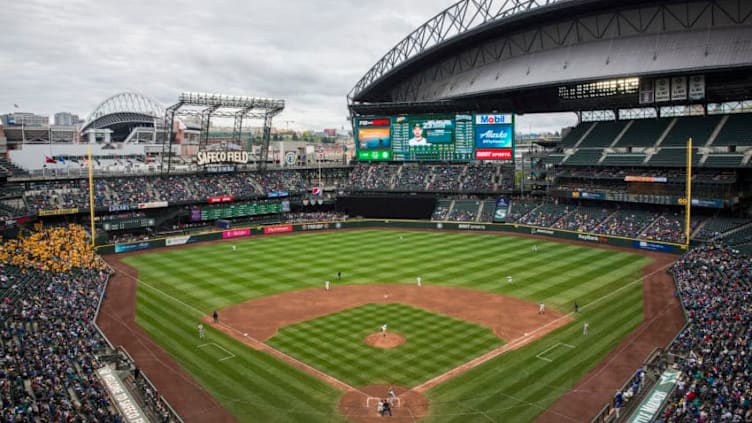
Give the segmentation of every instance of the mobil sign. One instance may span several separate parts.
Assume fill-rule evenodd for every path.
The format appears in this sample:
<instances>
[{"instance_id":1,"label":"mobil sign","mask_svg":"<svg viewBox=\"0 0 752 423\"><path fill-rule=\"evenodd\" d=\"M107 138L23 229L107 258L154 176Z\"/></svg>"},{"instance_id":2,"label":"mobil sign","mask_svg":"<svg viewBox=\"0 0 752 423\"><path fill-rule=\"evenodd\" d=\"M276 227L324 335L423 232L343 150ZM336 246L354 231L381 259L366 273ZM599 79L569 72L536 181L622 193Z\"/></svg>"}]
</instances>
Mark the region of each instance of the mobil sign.
<instances>
[{"instance_id":1,"label":"mobil sign","mask_svg":"<svg viewBox=\"0 0 752 423\"><path fill-rule=\"evenodd\" d=\"M511 125L513 122L513 118L511 114L487 114L483 115L476 115L475 124L478 125L492 125L507 124Z\"/></svg>"},{"instance_id":2,"label":"mobil sign","mask_svg":"<svg viewBox=\"0 0 752 423\"><path fill-rule=\"evenodd\" d=\"M513 160L514 138L514 133L513 116L510 114L490 114L488 115L476 115L475 120L474 139L475 137L475 158L478 160Z\"/></svg>"}]
</instances>

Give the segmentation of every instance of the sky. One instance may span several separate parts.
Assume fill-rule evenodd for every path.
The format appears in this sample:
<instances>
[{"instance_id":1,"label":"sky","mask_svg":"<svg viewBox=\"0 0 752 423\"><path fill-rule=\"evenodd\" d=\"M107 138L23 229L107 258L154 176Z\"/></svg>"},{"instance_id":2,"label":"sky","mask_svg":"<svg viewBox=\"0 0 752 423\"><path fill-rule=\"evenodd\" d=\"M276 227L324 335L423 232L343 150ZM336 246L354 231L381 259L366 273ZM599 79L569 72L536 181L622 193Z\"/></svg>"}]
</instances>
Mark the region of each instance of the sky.
<instances>
[{"instance_id":1,"label":"sky","mask_svg":"<svg viewBox=\"0 0 752 423\"><path fill-rule=\"evenodd\" d=\"M204 92L285 99L287 109L273 121L275 126L294 129L351 128L347 118L346 95L362 75L398 42L413 30L450 5L453 1L421 0L382 0L378 2L355 0L279 0L269 1L247 0L180 0L171 2L154 0L70 0L63 2L52 0L25 0L4 3L0 17L0 76L0 113L20 111L51 115L60 111L74 112L84 118L108 97L124 91L136 92L152 97L166 105L174 104L181 92ZM576 124L574 114L520 116L517 131L553 131Z\"/></svg>"}]
</instances>

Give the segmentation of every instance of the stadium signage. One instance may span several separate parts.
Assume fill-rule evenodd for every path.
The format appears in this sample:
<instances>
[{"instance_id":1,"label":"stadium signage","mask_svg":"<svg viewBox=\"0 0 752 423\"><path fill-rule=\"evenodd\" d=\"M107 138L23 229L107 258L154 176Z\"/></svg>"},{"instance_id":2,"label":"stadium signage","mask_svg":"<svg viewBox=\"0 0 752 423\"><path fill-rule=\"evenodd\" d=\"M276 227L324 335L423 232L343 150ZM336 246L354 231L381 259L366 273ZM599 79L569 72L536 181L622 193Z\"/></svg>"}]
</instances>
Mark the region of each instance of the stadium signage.
<instances>
[{"instance_id":1,"label":"stadium signage","mask_svg":"<svg viewBox=\"0 0 752 423\"><path fill-rule=\"evenodd\" d=\"M475 154L475 158L478 160L511 160L513 155L511 149L502 149L498 150L494 149L476 149Z\"/></svg>"},{"instance_id":2,"label":"stadium signage","mask_svg":"<svg viewBox=\"0 0 752 423\"><path fill-rule=\"evenodd\" d=\"M224 195L226 196L209 197L207 201L208 201L209 204L214 204L219 203L230 202L234 201L234 197L231 195Z\"/></svg>"},{"instance_id":3,"label":"stadium signage","mask_svg":"<svg viewBox=\"0 0 752 423\"><path fill-rule=\"evenodd\" d=\"M197 164L200 166L217 163L235 163L244 164L249 162L251 158L251 153L244 151L199 151L196 155Z\"/></svg>"},{"instance_id":4,"label":"stadium signage","mask_svg":"<svg viewBox=\"0 0 752 423\"><path fill-rule=\"evenodd\" d=\"M489 115L476 115L476 119L475 121L476 125L487 125L510 124L513 122L511 114L491 114Z\"/></svg>"},{"instance_id":5,"label":"stadium signage","mask_svg":"<svg viewBox=\"0 0 752 423\"><path fill-rule=\"evenodd\" d=\"M130 210L130 205L128 204L118 204L116 205L110 205L108 209L110 213L111 212L126 211Z\"/></svg>"},{"instance_id":6,"label":"stadium signage","mask_svg":"<svg viewBox=\"0 0 752 423\"><path fill-rule=\"evenodd\" d=\"M188 236L183 236L168 238L165 239L165 242L166 246L170 247L171 246L175 246L184 245L188 243L191 237L190 235L186 235Z\"/></svg>"},{"instance_id":7,"label":"stadium signage","mask_svg":"<svg viewBox=\"0 0 752 423\"><path fill-rule=\"evenodd\" d=\"M471 230L486 230L486 226L484 225L461 224L460 225L459 223L458 228L458 229Z\"/></svg>"},{"instance_id":8,"label":"stadium signage","mask_svg":"<svg viewBox=\"0 0 752 423\"><path fill-rule=\"evenodd\" d=\"M80 213L78 208L64 208L66 209L43 210L38 210L38 216L52 216L67 215Z\"/></svg>"},{"instance_id":9,"label":"stadium signage","mask_svg":"<svg viewBox=\"0 0 752 423\"><path fill-rule=\"evenodd\" d=\"M634 182L657 183L667 183L667 177L663 177L641 176L629 176L629 175L624 178L624 182Z\"/></svg>"},{"instance_id":10,"label":"stadium signage","mask_svg":"<svg viewBox=\"0 0 752 423\"><path fill-rule=\"evenodd\" d=\"M264 227L264 234L268 234L285 233L293 232L293 226L291 225L281 225L279 226L274 226Z\"/></svg>"},{"instance_id":11,"label":"stadium signage","mask_svg":"<svg viewBox=\"0 0 752 423\"><path fill-rule=\"evenodd\" d=\"M531 230L531 234L541 234L553 236L555 235L555 232L551 230L541 229L532 228Z\"/></svg>"},{"instance_id":12,"label":"stadium signage","mask_svg":"<svg viewBox=\"0 0 752 423\"><path fill-rule=\"evenodd\" d=\"M387 126L387 127L391 125L391 120L387 118L382 118L384 119L361 120L358 121L358 126L362 127L377 126L381 127L383 126Z\"/></svg>"},{"instance_id":13,"label":"stadium signage","mask_svg":"<svg viewBox=\"0 0 752 423\"><path fill-rule=\"evenodd\" d=\"M650 251L659 252L671 252L672 250L670 246L662 244L652 242L642 241L633 241L633 247L639 249Z\"/></svg>"},{"instance_id":14,"label":"stadium signage","mask_svg":"<svg viewBox=\"0 0 752 423\"><path fill-rule=\"evenodd\" d=\"M577 234L577 239L585 241L594 242L601 242L603 243L608 242L608 239L603 237L596 236L587 234Z\"/></svg>"},{"instance_id":15,"label":"stadium signage","mask_svg":"<svg viewBox=\"0 0 752 423\"><path fill-rule=\"evenodd\" d=\"M139 203L138 205L138 209L164 208L169 206L167 201L159 201L157 202L151 202Z\"/></svg>"},{"instance_id":16,"label":"stadium signage","mask_svg":"<svg viewBox=\"0 0 752 423\"><path fill-rule=\"evenodd\" d=\"M125 252L141 250L148 249L153 247L150 242L139 242L141 243L123 244L115 244L115 253L125 253Z\"/></svg>"},{"instance_id":17,"label":"stadium signage","mask_svg":"<svg viewBox=\"0 0 752 423\"><path fill-rule=\"evenodd\" d=\"M671 392L678 380L682 372L672 369L668 369L662 373L659 380L640 404L638 409L634 413L629 420L629 423L647 423L653 421Z\"/></svg>"},{"instance_id":18,"label":"stadium signage","mask_svg":"<svg viewBox=\"0 0 752 423\"><path fill-rule=\"evenodd\" d=\"M251 235L251 231L250 228L245 228L243 229L239 229L223 231L222 234L222 238L225 239L237 238L249 236Z\"/></svg>"},{"instance_id":19,"label":"stadium signage","mask_svg":"<svg viewBox=\"0 0 752 423\"><path fill-rule=\"evenodd\" d=\"M110 368L105 367L96 371L102 381L106 389L115 401L117 408L121 411L127 422L132 423L147 423L149 421L137 403L123 385L120 379L114 374Z\"/></svg>"},{"instance_id":20,"label":"stadium signage","mask_svg":"<svg viewBox=\"0 0 752 423\"><path fill-rule=\"evenodd\" d=\"M301 229L305 231L308 230L324 230L329 229L329 224L305 224L301 226Z\"/></svg>"}]
</instances>

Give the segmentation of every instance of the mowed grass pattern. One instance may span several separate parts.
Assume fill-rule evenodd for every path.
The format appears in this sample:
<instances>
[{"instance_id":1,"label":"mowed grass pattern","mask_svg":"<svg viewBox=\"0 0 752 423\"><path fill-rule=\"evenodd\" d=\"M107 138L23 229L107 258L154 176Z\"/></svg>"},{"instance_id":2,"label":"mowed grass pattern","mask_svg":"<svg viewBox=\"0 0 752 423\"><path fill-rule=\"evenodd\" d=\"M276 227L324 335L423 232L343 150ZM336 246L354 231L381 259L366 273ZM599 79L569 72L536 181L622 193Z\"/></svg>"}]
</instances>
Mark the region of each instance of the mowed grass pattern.
<instances>
[{"instance_id":1,"label":"mowed grass pattern","mask_svg":"<svg viewBox=\"0 0 752 423\"><path fill-rule=\"evenodd\" d=\"M369 304L283 328L267 343L355 387L374 383L412 386L448 371L472 358L502 345L501 341L486 327L409 306L398 304ZM406 342L397 348L384 350L368 346L363 342L366 336L379 331L382 323L388 323L388 331L398 333L406 338Z\"/></svg>"},{"instance_id":2,"label":"mowed grass pattern","mask_svg":"<svg viewBox=\"0 0 752 423\"><path fill-rule=\"evenodd\" d=\"M322 382L264 354L253 351L215 331L208 331L208 338L238 356L220 363L207 348L197 348L196 323L211 311L257 297L310 287L323 287L324 280L348 284L389 283L412 283L421 275L424 284L435 284L487 291L545 303L547 307L570 313L575 300L581 305L578 321L523 349L501 356L428 392L432 402L430 421L472 421L486 415L498 421L530 421L579 379L642 320L641 269L651 261L642 255L515 237L469 233L404 232L381 230L365 230L264 237L150 253L126 258L139 272L137 321L240 421L339 421L336 410L339 393ZM578 347L566 352L558 352L554 362L543 361L534 356L558 341ZM589 320L592 334L584 340L581 333L582 320ZM335 281L337 271L343 272L343 281ZM506 275L513 276L514 284L506 284ZM538 245L538 253L532 253L531 246ZM356 359L342 356L343 363Z\"/></svg>"}]
</instances>

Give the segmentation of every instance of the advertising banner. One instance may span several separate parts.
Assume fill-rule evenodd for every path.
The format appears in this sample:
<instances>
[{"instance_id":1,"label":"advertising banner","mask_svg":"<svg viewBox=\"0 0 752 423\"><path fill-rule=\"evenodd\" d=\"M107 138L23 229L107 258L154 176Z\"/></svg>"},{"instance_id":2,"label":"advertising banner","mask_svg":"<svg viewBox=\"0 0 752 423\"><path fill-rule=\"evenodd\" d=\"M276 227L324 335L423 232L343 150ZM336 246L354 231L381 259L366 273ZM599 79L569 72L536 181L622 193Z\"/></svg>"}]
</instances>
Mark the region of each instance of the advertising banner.
<instances>
[{"instance_id":1,"label":"advertising banner","mask_svg":"<svg viewBox=\"0 0 752 423\"><path fill-rule=\"evenodd\" d=\"M628 421L630 423L648 423L653 421L658 414L667 398L677 382L681 374L680 370L668 369L661 374L660 378L656 384L642 401L637 408Z\"/></svg>"},{"instance_id":2,"label":"advertising banner","mask_svg":"<svg viewBox=\"0 0 752 423\"><path fill-rule=\"evenodd\" d=\"M391 151L391 118L375 118L373 119L362 119L357 121L356 130L356 142L358 157L359 160L390 160L392 156Z\"/></svg>"},{"instance_id":3,"label":"advertising banner","mask_svg":"<svg viewBox=\"0 0 752 423\"><path fill-rule=\"evenodd\" d=\"M507 124L503 125L491 125L475 126L475 145L477 149L498 149L502 148L507 149L511 149L513 140L513 128L511 124Z\"/></svg>"},{"instance_id":4,"label":"advertising banner","mask_svg":"<svg viewBox=\"0 0 752 423\"><path fill-rule=\"evenodd\" d=\"M654 89L652 80L640 80L639 97L639 104L649 104L654 102Z\"/></svg>"},{"instance_id":5,"label":"advertising banner","mask_svg":"<svg viewBox=\"0 0 752 423\"><path fill-rule=\"evenodd\" d=\"M104 367L96 371L96 372L101 381L125 419L125 423L145 423L149 421L145 414L118 376L108 367Z\"/></svg>"},{"instance_id":6,"label":"advertising banner","mask_svg":"<svg viewBox=\"0 0 752 423\"><path fill-rule=\"evenodd\" d=\"M222 233L222 238L225 239L237 238L250 236L251 232L250 228L245 228L241 229L237 229L224 231Z\"/></svg>"},{"instance_id":7,"label":"advertising banner","mask_svg":"<svg viewBox=\"0 0 752 423\"><path fill-rule=\"evenodd\" d=\"M159 201L157 202L151 202L139 203L138 205L138 209L143 209L160 208L164 208L168 207L168 202L166 201Z\"/></svg>"},{"instance_id":8,"label":"advertising banner","mask_svg":"<svg viewBox=\"0 0 752 423\"><path fill-rule=\"evenodd\" d=\"M513 156L513 151L510 149L477 149L475 152L475 158L478 160L512 160Z\"/></svg>"},{"instance_id":9,"label":"advertising banner","mask_svg":"<svg viewBox=\"0 0 752 423\"><path fill-rule=\"evenodd\" d=\"M127 252L143 250L160 246L153 242L147 241L143 242L124 244L115 244L115 253L123 253Z\"/></svg>"},{"instance_id":10,"label":"advertising banner","mask_svg":"<svg viewBox=\"0 0 752 423\"><path fill-rule=\"evenodd\" d=\"M207 201L208 201L209 204L213 204L220 203L230 202L234 201L234 197L231 195L227 195L223 196L209 197Z\"/></svg>"},{"instance_id":11,"label":"advertising banner","mask_svg":"<svg viewBox=\"0 0 752 423\"><path fill-rule=\"evenodd\" d=\"M655 79L655 102L668 102L670 99L670 79L666 78Z\"/></svg>"},{"instance_id":12,"label":"advertising banner","mask_svg":"<svg viewBox=\"0 0 752 423\"><path fill-rule=\"evenodd\" d=\"M183 236L167 238L165 241L166 246L170 247L171 246L175 246L184 245L188 243L189 243L191 237L188 235L184 236Z\"/></svg>"},{"instance_id":13,"label":"advertising banner","mask_svg":"<svg viewBox=\"0 0 752 423\"><path fill-rule=\"evenodd\" d=\"M265 227L263 228L264 234L269 234L286 233L293 232L293 226L291 225L281 225L277 226L271 226Z\"/></svg>"},{"instance_id":14,"label":"advertising banner","mask_svg":"<svg viewBox=\"0 0 752 423\"><path fill-rule=\"evenodd\" d=\"M64 208L66 209L43 210L38 210L38 216L42 217L45 216L55 216L64 215L77 214L80 210L77 208Z\"/></svg>"},{"instance_id":15,"label":"advertising banner","mask_svg":"<svg viewBox=\"0 0 752 423\"><path fill-rule=\"evenodd\" d=\"M673 77L671 80L671 97L672 101L681 100L686 100L688 96L687 91L687 79L684 75L679 77Z\"/></svg>"},{"instance_id":16,"label":"advertising banner","mask_svg":"<svg viewBox=\"0 0 752 423\"><path fill-rule=\"evenodd\" d=\"M654 242L642 241L635 240L633 243L633 247L638 249L650 251L661 252L671 252L674 250L671 246Z\"/></svg>"}]
</instances>

